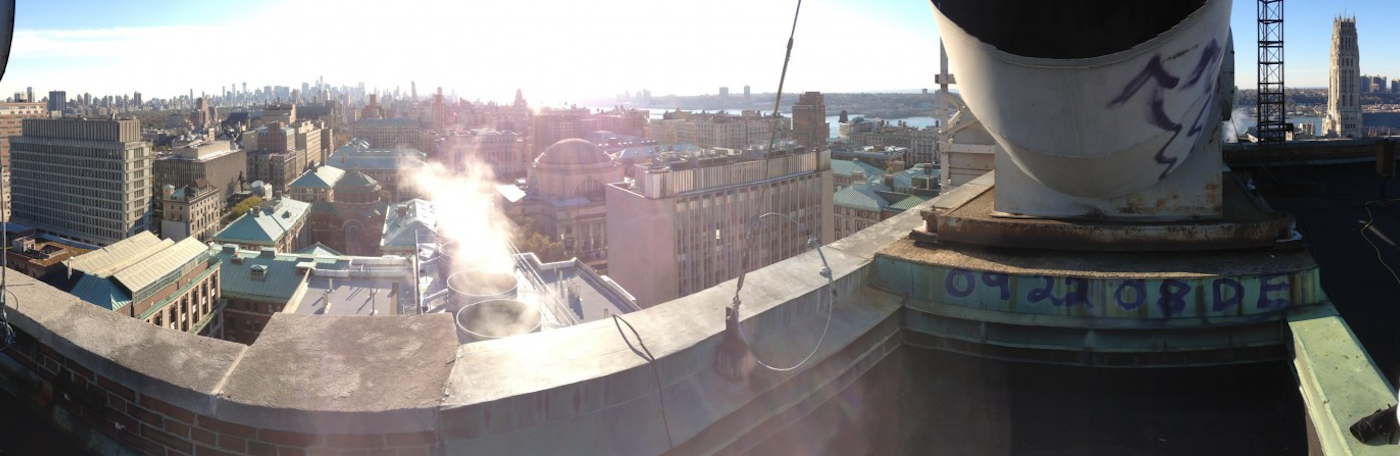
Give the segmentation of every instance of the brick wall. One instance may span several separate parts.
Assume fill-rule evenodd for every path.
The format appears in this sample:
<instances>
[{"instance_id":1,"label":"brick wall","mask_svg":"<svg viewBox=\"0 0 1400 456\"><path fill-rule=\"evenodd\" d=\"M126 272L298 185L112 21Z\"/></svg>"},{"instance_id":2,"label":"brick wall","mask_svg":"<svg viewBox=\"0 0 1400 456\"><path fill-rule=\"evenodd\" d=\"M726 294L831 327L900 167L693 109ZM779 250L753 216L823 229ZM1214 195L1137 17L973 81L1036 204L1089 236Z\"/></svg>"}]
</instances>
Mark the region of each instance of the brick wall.
<instances>
[{"instance_id":1,"label":"brick wall","mask_svg":"<svg viewBox=\"0 0 1400 456\"><path fill-rule=\"evenodd\" d=\"M163 455L225 455L244 454L278 456L297 455L426 456L432 453L437 439L433 431L360 435L338 434L314 434L253 427L229 422L181 408L117 382L73 361L21 331L16 344L0 352L40 379L40 385L20 388L33 392L30 396L19 398L47 411L60 407L95 431L111 439L111 444L125 447L142 454ZM13 381L9 376L0 376L0 382Z\"/></svg>"}]
</instances>

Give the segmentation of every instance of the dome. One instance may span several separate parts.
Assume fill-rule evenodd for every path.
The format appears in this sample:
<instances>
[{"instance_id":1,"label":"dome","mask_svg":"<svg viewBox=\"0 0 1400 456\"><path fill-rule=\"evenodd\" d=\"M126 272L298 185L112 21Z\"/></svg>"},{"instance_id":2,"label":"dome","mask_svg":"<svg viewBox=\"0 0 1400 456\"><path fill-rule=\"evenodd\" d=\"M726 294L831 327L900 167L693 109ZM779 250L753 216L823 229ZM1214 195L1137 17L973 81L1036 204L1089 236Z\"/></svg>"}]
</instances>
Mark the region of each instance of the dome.
<instances>
[{"instance_id":1,"label":"dome","mask_svg":"<svg viewBox=\"0 0 1400 456\"><path fill-rule=\"evenodd\" d=\"M597 146L585 140L579 139L565 139L550 146L535 160L539 164L562 165L579 165L612 162L612 158Z\"/></svg>"},{"instance_id":2,"label":"dome","mask_svg":"<svg viewBox=\"0 0 1400 456\"><path fill-rule=\"evenodd\" d=\"M353 169L352 171L346 172L333 188L335 192L339 194L350 193L374 193L380 191L381 187L376 180L369 176L364 174L357 169Z\"/></svg>"}]
</instances>

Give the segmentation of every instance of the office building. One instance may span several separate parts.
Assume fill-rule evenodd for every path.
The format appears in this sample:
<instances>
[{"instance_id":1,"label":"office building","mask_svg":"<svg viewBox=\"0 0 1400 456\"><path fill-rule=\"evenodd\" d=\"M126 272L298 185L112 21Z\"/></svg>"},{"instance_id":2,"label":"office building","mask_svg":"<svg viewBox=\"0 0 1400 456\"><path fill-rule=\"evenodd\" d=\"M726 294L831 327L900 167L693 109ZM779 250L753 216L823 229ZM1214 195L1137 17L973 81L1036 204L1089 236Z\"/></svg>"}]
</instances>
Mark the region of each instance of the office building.
<instances>
[{"instance_id":1,"label":"office building","mask_svg":"<svg viewBox=\"0 0 1400 456\"><path fill-rule=\"evenodd\" d=\"M422 150L429 150L423 147L423 129L421 123L416 119L399 118L387 119L362 117L362 119L354 123L352 129L355 137L366 141L373 147L377 149L390 149L406 147Z\"/></svg>"},{"instance_id":2,"label":"office building","mask_svg":"<svg viewBox=\"0 0 1400 456\"><path fill-rule=\"evenodd\" d=\"M870 146L900 147L909 149L911 159L916 163L936 163L938 159L939 128L934 125L920 129L912 127L902 122L892 124L882 120L873 122L859 117L841 125L843 136L851 145L863 147Z\"/></svg>"},{"instance_id":3,"label":"office building","mask_svg":"<svg viewBox=\"0 0 1400 456\"><path fill-rule=\"evenodd\" d=\"M83 254L71 260L69 266L77 280L69 292L80 299L94 305L160 326L190 333L217 337L220 331L219 286L220 260L211 255L206 245L192 238L177 242L168 239L162 240L148 232L143 232L101 249Z\"/></svg>"},{"instance_id":4,"label":"office building","mask_svg":"<svg viewBox=\"0 0 1400 456\"><path fill-rule=\"evenodd\" d=\"M1361 89L1359 67L1359 51L1355 18L1338 17L1334 20L1333 41L1331 49L1331 65L1328 98L1328 109L1324 123L1324 135L1334 137L1358 138L1363 137L1364 126L1360 106Z\"/></svg>"},{"instance_id":5,"label":"office building","mask_svg":"<svg viewBox=\"0 0 1400 456\"><path fill-rule=\"evenodd\" d=\"M10 190L10 137L20 135L23 119L40 119L48 117L48 111L43 103L31 102L17 102L15 103L0 103L0 192L3 192L4 200L3 207L0 207L0 221L9 220L11 195Z\"/></svg>"},{"instance_id":6,"label":"office building","mask_svg":"<svg viewBox=\"0 0 1400 456\"><path fill-rule=\"evenodd\" d=\"M750 218L769 212L781 213L800 222L822 246L833 241L832 216L833 185L829 150L808 151L800 147L790 151L736 150L714 149L697 154L657 155L650 165L637 165L635 181L606 185L606 208L609 275L633 294L644 308L694 293L738 276L743 255L748 252L750 268L756 269L807 251L810 246L802 228L779 217L764 218L746 244Z\"/></svg>"},{"instance_id":7,"label":"office building","mask_svg":"<svg viewBox=\"0 0 1400 456\"><path fill-rule=\"evenodd\" d=\"M534 116L531 143L532 153L537 155L547 148L565 139L582 139L589 130L584 126L584 118L588 116L588 110L581 108L558 109L544 108Z\"/></svg>"},{"instance_id":8,"label":"office building","mask_svg":"<svg viewBox=\"0 0 1400 456\"><path fill-rule=\"evenodd\" d=\"M488 166L496 180L510 181L526 175L529 161L525 140L519 135L510 131L500 131L484 128L467 131L451 131L443 138L439 146L439 160L458 172L465 171L467 167Z\"/></svg>"},{"instance_id":9,"label":"office building","mask_svg":"<svg viewBox=\"0 0 1400 456\"><path fill-rule=\"evenodd\" d=\"M806 92L800 96L798 101L792 106L792 121L793 127L792 138L799 144L808 148L816 148L825 147L827 140L830 136L830 127L826 119L824 99L820 92Z\"/></svg>"},{"instance_id":10,"label":"office building","mask_svg":"<svg viewBox=\"0 0 1400 456\"><path fill-rule=\"evenodd\" d=\"M693 144L702 148L717 148L740 149L753 145L766 146L771 139L783 140L789 137L793 122L788 118L765 115L755 110L744 110L737 116L723 112L709 113L693 113L677 111L663 113L662 119L651 119L647 125L646 137L664 145ZM778 129L776 136L772 135L774 128Z\"/></svg>"},{"instance_id":11,"label":"office building","mask_svg":"<svg viewBox=\"0 0 1400 456\"><path fill-rule=\"evenodd\" d=\"M67 104L66 93L65 91L50 91L47 103L47 110L52 113L57 113L53 116L61 116Z\"/></svg>"},{"instance_id":12,"label":"office building","mask_svg":"<svg viewBox=\"0 0 1400 456\"><path fill-rule=\"evenodd\" d=\"M201 129L212 128L218 126L218 119L216 115L215 109L205 98L198 98L195 102L194 111L190 116L190 122L196 128Z\"/></svg>"},{"instance_id":13,"label":"office building","mask_svg":"<svg viewBox=\"0 0 1400 456\"><path fill-rule=\"evenodd\" d=\"M136 120L25 119L22 126L22 135L10 138L12 153L12 220L43 232L89 244L102 246L111 244L151 228L152 154L150 144L141 141L140 122Z\"/></svg>"},{"instance_id":14,"label":"office building","mask_svg":"<svg viewBox=\"0 0 1400 456\"><path fill-rule=\"evenodd\" d=\"M154 161L154 184L157 188L168 184L176 188L194 185L199 179L219 192L220 207L222 211L222 201L243 190L244 186L251 182L246 176L248 155L247 151L236 147L230 140L206 140L202 139L189 142L177 143L171 151L159 154Z\"/></svg>"}]
</instances>

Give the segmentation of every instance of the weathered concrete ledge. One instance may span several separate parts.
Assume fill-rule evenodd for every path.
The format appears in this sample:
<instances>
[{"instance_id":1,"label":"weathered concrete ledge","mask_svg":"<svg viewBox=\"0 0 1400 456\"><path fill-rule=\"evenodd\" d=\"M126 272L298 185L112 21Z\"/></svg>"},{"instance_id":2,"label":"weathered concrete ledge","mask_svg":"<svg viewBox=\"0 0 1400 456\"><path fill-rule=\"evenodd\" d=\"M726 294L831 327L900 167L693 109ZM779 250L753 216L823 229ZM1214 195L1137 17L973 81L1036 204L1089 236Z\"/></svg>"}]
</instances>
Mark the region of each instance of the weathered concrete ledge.
<instances>
[{"instance_id":1,"label":"weathered concrete ledge","mask_svg":"<svg viewBox=\"0 0 1400 456\"><path fill-rule=\"evenodd\" d=\"M734 280L686 298L624 316L641 338L607 320L503 340L457 345L450 315L386 317L275 315L252 346L175 332L103 310L24 276L9 281L19 306L10 312L22 341L2 353L34 376L8 373L0 381L8 390L28 397L42 415L76 416L108 439L88 445L99 452L192 452L200 446L238 452L314 449L390 448L407 455L438 448L448 453L530 449L537 452L662 453L673 443L680 452L707 452L748 447L802 417L896 348L902 322L898 297L867 287L874 254L922 223L913 210L824 249L837 297L828 332L810 363L791 373L755 371L747 382L728 383L711 368L724 331L723 308L731 302ZM804 357L822 334L832 297L816 251L752 272L745 283L742 326L757 354L773 364L790 364ZM657 385L649 362L628 346L644 342L655 358L671 434L665 434Z\"/></svg>"}]
</instances>

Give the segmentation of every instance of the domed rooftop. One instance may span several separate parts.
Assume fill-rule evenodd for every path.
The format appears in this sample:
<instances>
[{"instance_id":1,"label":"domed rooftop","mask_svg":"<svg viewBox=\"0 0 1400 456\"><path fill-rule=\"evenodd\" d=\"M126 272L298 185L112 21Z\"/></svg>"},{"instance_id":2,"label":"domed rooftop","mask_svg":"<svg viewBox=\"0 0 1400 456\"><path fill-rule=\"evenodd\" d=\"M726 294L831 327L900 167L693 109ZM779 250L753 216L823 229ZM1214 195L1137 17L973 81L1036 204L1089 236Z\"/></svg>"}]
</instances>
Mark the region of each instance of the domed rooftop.
<instances>
[{"instance_id":1,"label":"domed rooftop","mask_svg":"<svg viewBox=\"0 0 1400 456\"><path fill-rule=\"evenodd\" d=\"M360 172L358 167L345 173L343 177L333 186L335 193L374 193L379 191L383 188L376 180L369 176Z\"/></svg>"},{"instance_id":2,"label":"domed rooftop","mask_svg":"<svg viewBox=\"0 0 1400 456\"><path fill-rule=\"evenodd\" d=\"M566 139L549 146L535 161L539 164L562 165L575 165L601 163L613 161L611 157L597 146L588 141L580 139Z\"/></svg>"}]
</instances>

